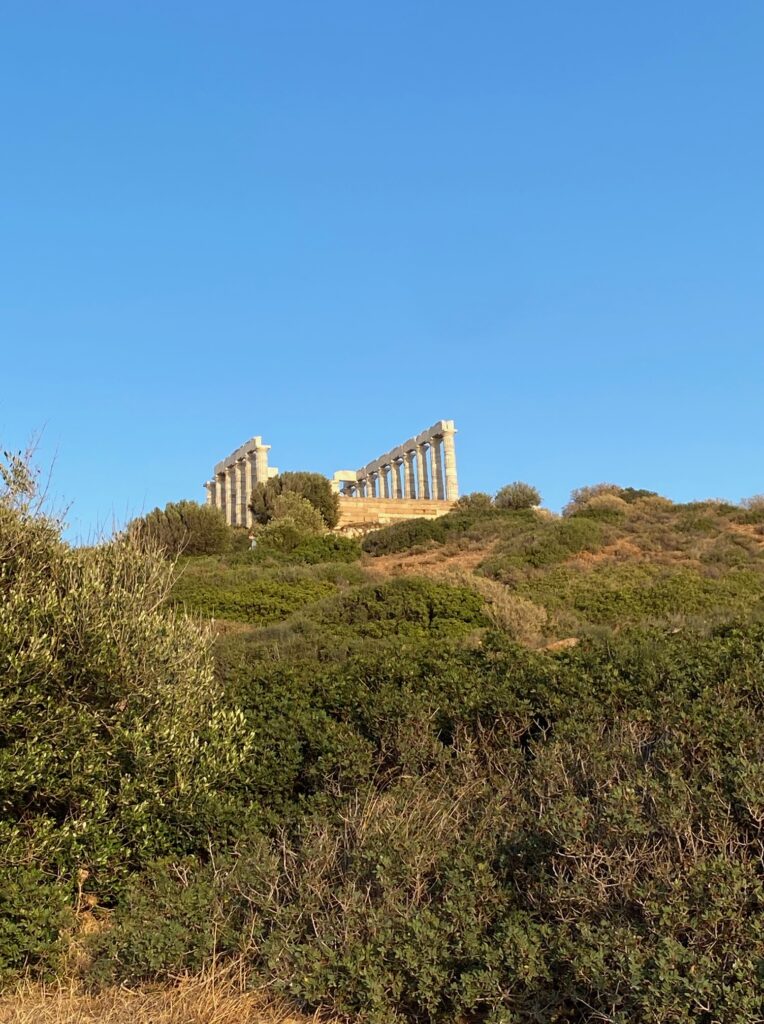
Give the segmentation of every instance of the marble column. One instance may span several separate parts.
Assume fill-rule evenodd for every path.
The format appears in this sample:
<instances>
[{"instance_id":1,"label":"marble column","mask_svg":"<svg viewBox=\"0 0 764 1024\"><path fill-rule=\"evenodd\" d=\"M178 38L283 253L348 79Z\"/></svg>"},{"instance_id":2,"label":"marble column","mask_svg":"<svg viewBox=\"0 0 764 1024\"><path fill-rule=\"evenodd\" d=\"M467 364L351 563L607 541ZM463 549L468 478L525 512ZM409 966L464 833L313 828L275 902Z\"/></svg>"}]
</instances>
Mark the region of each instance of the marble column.
<instances>
[{"instance_id":1,"label":"marble column","mask_svg":"<svg viewBox=\"0 0 764 1024\"><path fill-rule=\"evenodd\" d=\"M237 525L236 492L236 464L226 467L225 475L226 487L226 516L228 524L232 526Z\"/></svg>"},{"instance_id":2,"label":"marble column","mask_svg":"<svg viewBox=\"0 0 764 1024\"><path fill-rule=\"evenodd\" d=\"M214 507L216 503L215 498L215 493L216 483L213 479L205 483L206 495L206 505Z\"/></svg>"},{"instance_id":3,"label":"marble column","mask_svg":"<svg viewBox=\"0 0 764 1024\"><path fill-rule=\"evenodd\" d=\"M392 474L389 478L387 470L392 468L386 464L380 467L380 471L381 475L380 480L380 497L389 498L392 496L391 490L392 484Z\"/></svg>"},{"instance_id":4,"label":"marble column","mask_svg":"<svg viewBox=\"0 0 764 1024\"><path fill-rule=\"evenodd\" d=\"M268 452L271 446L269 445L260 445L255 450L256 472L256 481L259 483L265 483L268 479Z\"/></svg>"},{"instance_id":5,"label":"marble column","mask_svg":"<svg viewBox=\"0 0 764 1024\"><path fill-rule=\"evenodd\" d=\"M415 454L415 450L408 450L405 455L405 463L406 497L413 499L417 497L417 482L414 462Z\"/></svg>"},{"instance_id":6,"label":"marble column","mask_svg":"<svg viewBox=\"0 0 764 1024\"><path fill-rule=\"evenodd\" d=\"M432 490L432 497L441 500L444 498L443 475L441 453L442 440L441 436L435 436L430 439L430 454L431 468Z\"/></svg>"},{"instance_id":7,"label":"marble column","mask_svg":"<svg viewBox=\"0 0 764 1024\"><path fill-rule=\"evenodd\" d=\"M430 493L427 471L427 456L425 444L418 444L416 449L417 467L417 495L419 499L429 499Z\"/></svg>"},{"instance_id":8,"label":"marble column","mask_svg":"<svg viewBox=\"0 0 764 1024\"><path fill-rule=\"evenodd\" d=\"M246 503L247 507L246 516L246 526L251 527L254 523L254 518L249 505L257 478L256 448L246 452L246 466L245 481Z\"/></svg>"},{"instance_id":9,"label":"marble column","mask_svg":"<svg viewBox=\"0 0 764 1024\"><path fill-rule=\"evenodd\" d=\"M227 516L227 508L226 497L227 493L226 476L225 472L216 473L216 486L215 490L216 496L216 505L221 511L225 520L228 521Z\"/></svg>"},{"instance_id":10,"label":"marble column","mask_svg":"<svg viewBox=\"0 0 764 1024\"><path fill-rule=\"evenodd\" d=\"M400 472L400 460L394 459L391 464L392 497L399 500L402 496Z\"/></svg>"},{"instance_id":11,"label":"marble column","mask_svg":"<svg viewBox=\"0 0 764 1024\"><path fill-rule=\"evenodd\" d=\"M455 501L458 497L458 483L455 450L455 442L454 435L455 431L451 430L444 430L442 441L443 441L443 446L445 477L445 499Z\"/></svg>"},{"instance_id":12,"label":"marble column","mask_svg":"<svg viewBox=\"0 0 764 1024\"><path fill-rule=\"evenodd\" d=\"M237 522L239 526L246 526L248 519L248 514L247 505L248 497L246 483L247 459L243 457L238 460L236 465L237 473Z\"/></svg>"}]
</instances>

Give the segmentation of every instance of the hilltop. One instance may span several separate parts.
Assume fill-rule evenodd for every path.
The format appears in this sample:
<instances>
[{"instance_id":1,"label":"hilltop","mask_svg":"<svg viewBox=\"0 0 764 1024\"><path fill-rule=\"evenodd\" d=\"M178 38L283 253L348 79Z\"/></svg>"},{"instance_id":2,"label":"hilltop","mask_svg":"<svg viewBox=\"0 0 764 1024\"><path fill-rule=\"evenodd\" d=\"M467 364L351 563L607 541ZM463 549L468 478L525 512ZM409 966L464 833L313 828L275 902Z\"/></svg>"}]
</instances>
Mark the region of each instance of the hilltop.
<instances>
[{"instance_id":1,"label":"hilltop","mask_svg":"<svg viewBox=\"0 0 764 1024\"><path fill-rule=\"evenodd\" d=\"M226 620L248 625L250 636L270 637L277 622L280 636L309 631L310 621L323 622L334 597L372 593L382 604L392 581L428 580L469 591L479 598L488 619L520 642L535 648L572 636L579 638L641 626L706 629L729 620L757 620L764 615L764 507L745 508L716 501L676 504L652 494L628 501L611 494L596 497L560 518L542 510L458 509L436 520L412 520L370 533L361 543L330 537L287 555L255 551L226 556L181 560L174 598L192 611L217 620L222 631Z\"/></svg>"}]
</instances>

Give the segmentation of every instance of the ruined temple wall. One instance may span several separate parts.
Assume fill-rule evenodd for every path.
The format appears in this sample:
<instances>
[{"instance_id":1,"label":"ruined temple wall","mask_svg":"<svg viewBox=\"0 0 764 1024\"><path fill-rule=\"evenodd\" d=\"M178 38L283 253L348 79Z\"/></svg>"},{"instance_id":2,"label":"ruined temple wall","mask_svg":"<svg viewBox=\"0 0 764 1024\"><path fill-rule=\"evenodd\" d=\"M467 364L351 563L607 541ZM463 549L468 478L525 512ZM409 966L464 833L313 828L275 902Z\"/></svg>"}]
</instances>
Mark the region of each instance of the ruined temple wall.
<instances>
[{"instance_id":1,"label":"ruined temple wall","mask_svg":"<svg viewBox=\"0 0 764 1024\"><path fill-rule=\"evenodd\" d=\"M446 514L456 505L454 501L431 499L356 498L340 496L340 517L336 530L341 533L358 533L397 522L417 518L434 519Z\"/></svg>"}]
</instances>

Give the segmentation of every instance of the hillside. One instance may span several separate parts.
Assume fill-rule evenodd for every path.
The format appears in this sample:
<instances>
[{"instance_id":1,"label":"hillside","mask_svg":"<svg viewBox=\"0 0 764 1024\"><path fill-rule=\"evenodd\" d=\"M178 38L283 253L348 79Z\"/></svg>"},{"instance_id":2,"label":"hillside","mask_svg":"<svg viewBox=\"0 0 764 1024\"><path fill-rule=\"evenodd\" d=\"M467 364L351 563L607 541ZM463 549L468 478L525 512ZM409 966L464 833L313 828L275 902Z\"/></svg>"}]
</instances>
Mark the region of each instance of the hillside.
<instances>
[{"instance_id":1,"label":"hillside","mask_svg":"<svg viewBox=\"0 0 764 1024\"><path fill-rule=\"evenodd\" d=\"M0 798L5 809L0 974L10 982L24 972L72 977L111 1007L121 986L155 985L233 962L238 988L265 989L298 1011L369 1024L502 1024L517 1022L687 1024L759 1020L764 1012L764 716L764 512L710 501L683 506L634 491L579 502L563 517L469 505L439 519L398 524L357 541L281 527L256 548L163 561L125 537L86 552L61 545L54 524L12 501L0 502L3 576Z\"/></svg>"},{"instance_id":2,"label":"hillside","mask_svg":"<svg viewBox=\"0 0 764 1024\"><path fill-rule=\"evenodd\" d=\"M528 646L541 646L570 636L584 637L641 626L706 629L729 620L758 621L764 614L764 508L748 509L713 501L678 506L656 496L627 501L609 496L562 518L536 511L458 510L438 520L414 520L368 534L362 545L342 539L313 544L279 559L260 552L182 561L173 596L192 612L218 620L221 631L228 620L251 627L242 631L267 643L270 637L306 637L313 623L322 626L351 595L373 594L382 605L393 581L431 580L479 595L488 620Z\"/></svg>"}]
</instances>

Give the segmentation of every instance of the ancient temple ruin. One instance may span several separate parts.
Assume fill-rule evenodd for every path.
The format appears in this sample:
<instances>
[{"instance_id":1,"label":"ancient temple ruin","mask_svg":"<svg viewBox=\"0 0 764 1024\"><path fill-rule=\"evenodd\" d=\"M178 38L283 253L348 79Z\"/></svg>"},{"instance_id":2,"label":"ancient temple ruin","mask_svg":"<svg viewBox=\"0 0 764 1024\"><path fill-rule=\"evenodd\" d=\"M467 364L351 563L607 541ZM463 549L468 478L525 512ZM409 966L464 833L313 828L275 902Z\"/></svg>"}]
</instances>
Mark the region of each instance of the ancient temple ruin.
<instances>
[{"instance_id":1,"label":"ancient temple ruin","mask_svg":"<svg viewBox=\"0 0 764 1024\"><path fill-rule=\"evenodd\" d=\"M207 504L213 505L222 511L229 525L249 527L253 524L253 516L248 506L254 485L279 474L278 468L268 466L268 456L271 446L263 444L262 437L258 436L252 438L215 465L212 479L205 483L207 494Z\"/></svg>"},{"instance_id":2,"label":"ancient temple ruin","mask_svg":"<svg viewBox=\"0 0 764 1024\"><path fill-rule=\"evenodd\" d=\"M369 463L357 471L339 471L334 474L333 485L340 494L351 497L455 501L458 497L458 485L454 437L456 430L453 420L440 420L431 427Z\"/></svg>"},{"instance_id":3,"label":"ancient temple ruin","mask_svg":"<svg viewBox=\"0 0 764 1024\"><path fill-rule=\"evenodd\" d=\"M355 532L403 519L437 517L451 510L458 497L458 484L455 447L455 426L453 420L439 420L430 427L357 470L338 470L332 477L332 487L340 496L340 519L338 528L346 532ZM206 483L207 502L221 509L230 526L252 526L253 517L248 507L253 487L278 474L278 469L268 466L268 453L271 446L263 444L262 437L254 437L215 466L213 478Z\"/></svg>"}]
</instances>

